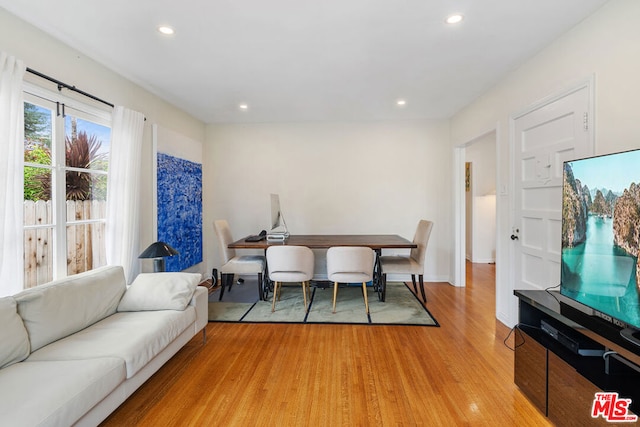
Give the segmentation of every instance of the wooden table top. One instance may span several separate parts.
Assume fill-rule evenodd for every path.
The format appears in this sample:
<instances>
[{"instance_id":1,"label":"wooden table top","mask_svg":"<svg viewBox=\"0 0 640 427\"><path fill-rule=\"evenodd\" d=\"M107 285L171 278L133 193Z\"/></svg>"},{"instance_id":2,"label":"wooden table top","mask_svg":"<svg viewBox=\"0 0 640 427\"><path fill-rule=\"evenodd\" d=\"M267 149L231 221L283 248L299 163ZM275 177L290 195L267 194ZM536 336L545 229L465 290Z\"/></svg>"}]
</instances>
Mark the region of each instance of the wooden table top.
<instances>
[{"instance_id":1,"label":"wooden table top","mask_svg":"<svg viewBox=\"0 0 640 427\"><path fill-rule=\"evenodd\" d=\"M360 246L369 247L373 249L396 248L414 248L418 246L410 241L398 235L341 235L290 235L288 239L284 241L270 241L264 240L257 242L249 242L245 241L246 237L230 244L228 247L238 249L265 249L271 246L284 245L290 245L305 246L314 249L327 249L334 246Z\"/></svg>"}]
</instances>

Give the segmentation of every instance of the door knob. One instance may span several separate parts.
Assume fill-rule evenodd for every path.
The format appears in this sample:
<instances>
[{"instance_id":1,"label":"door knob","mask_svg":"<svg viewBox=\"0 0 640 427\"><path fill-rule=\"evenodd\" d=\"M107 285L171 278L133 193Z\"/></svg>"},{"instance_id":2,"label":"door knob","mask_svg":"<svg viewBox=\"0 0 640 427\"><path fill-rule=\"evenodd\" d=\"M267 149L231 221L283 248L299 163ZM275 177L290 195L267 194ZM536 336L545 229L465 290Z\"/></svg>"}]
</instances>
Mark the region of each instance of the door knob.
<instances>
[{"instance_id":1,"label":"door knob","mask_svg":"<svg viewBox=\"0 0 640 427\"><path fill-rule=\"evenodd\" d=\"M510 236L511 240L517 240L520 238L517 235L513 234Z\"/></svg>"}]
</instances>

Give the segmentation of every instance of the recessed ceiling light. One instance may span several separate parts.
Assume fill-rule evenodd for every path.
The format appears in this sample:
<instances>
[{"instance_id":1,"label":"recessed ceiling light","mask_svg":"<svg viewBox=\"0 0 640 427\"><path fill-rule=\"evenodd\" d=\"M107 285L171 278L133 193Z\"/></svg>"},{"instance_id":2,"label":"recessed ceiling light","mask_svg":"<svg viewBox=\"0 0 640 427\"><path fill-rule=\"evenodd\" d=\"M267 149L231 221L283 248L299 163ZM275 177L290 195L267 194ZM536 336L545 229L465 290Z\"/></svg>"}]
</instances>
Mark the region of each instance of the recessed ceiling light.
<instances>
[{"instance_id":1,"label":"recessed ceiling light","mask_svg":"<svg viewBox=\"0 0 640 427\"><path fill-rule=\"evenodd\" d=\"M159 26L158 29L159 32L165 35L172 35L176 32L175 31L172 27L163 25L164 26Z\"/></svg>"},{"instance_id":2,"label":"recessed ceiling light","mask_svg":"<svg viewBox=\"0 0 640 427\"><path fill-rule=\"evenodd\" d=\"M243 111L245 111L249 109L248 104L244 103L240 103L242 104L239 104L239 109Z\"/></svg>"},{"instance_id":3,"label":"recessed ceiling light","mask_svg":"<svg viewBox=\"0 0 640 427\"><path fill-rule=\"evenodd\" d=\"M448 16L445 20L445 22L448 24L455 24L460 23L463 19L464 18L463 15L459 14L455 14Z\"/></svg>"},{"instance_id":4,"label":"recessed ceiling light","mask_svg":"<svg viewBox=\"0 0 640 427\"><path fill-rule=\"evenodd\" d=\"M406 100L402 99L398 99L396 102L396 104L398 107L402 107L406 106Z\"/></svg>"}]
</instances>

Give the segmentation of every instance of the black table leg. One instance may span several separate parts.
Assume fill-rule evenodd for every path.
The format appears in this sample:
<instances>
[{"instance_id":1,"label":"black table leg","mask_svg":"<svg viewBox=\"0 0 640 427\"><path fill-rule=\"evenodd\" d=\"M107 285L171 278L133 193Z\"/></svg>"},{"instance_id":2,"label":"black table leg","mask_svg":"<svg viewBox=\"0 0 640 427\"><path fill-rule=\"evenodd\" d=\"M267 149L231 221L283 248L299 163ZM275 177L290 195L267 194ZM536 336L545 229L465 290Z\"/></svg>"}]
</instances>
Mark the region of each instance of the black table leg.
<instances>
[{"instance_id":1,"label":"black table leg","mask_svg":"<svg viewBox=\"0 0 640 427\"><path fill-rule=\"evenodd\" d=\"M269 292L273 290L273 282L270 280L269 275L268 268L268 264L266 261L266 248L265 250L265 268L264 273L262 276L262 290L261 299L265 301L268 301L269 296Z\"/></svg>"},{"instance_id":2,"label":"black table leg","mask_svg":"<svg viewBox=\"0 0 640 427\"><path fill-rule=\"evenodd\" d=\"M385 296L386 284L385 282L380 259L381 253L381 249L376 249L375 252L376 256L374 266L373 279L373 283L374 291L377 291L379 301L384 302L385 300Z\"/></svg>"}]
</instances>

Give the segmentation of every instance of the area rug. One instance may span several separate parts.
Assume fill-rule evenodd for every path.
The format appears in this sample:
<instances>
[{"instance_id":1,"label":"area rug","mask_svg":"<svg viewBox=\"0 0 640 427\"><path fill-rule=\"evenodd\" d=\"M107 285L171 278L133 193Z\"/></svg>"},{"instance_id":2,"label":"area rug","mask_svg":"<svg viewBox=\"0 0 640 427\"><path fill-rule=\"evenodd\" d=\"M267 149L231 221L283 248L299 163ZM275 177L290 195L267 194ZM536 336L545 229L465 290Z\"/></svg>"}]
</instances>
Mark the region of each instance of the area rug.
<instances>
[{"instance_id":1,"label":"area rug","mask_svg":"<svg viewBox=\"0 0 640 427\"><path fill-rule=\"evenodd\" d=\"M217 294L212 294L209 304L209 321L214 322L277 323L299 323L322 324L326 323L347 324L408 325L425 326L440 326L435 319L404 283L391 282L387 284L386 301L380 303L375 292L369 287L368 294L370 314L366 314L361 285L340 287L338 291L336 313L332 313L333 288L313 287L309 312L305 312L301 285L283 285L280 299L276 303L275 313L271 311L272 301L257 301L257 292L254 284L234 285L231 292L226 291L222 302L217 301ZM248 298L254 302L247 302Z\"/></svg>"}]
</instances>

